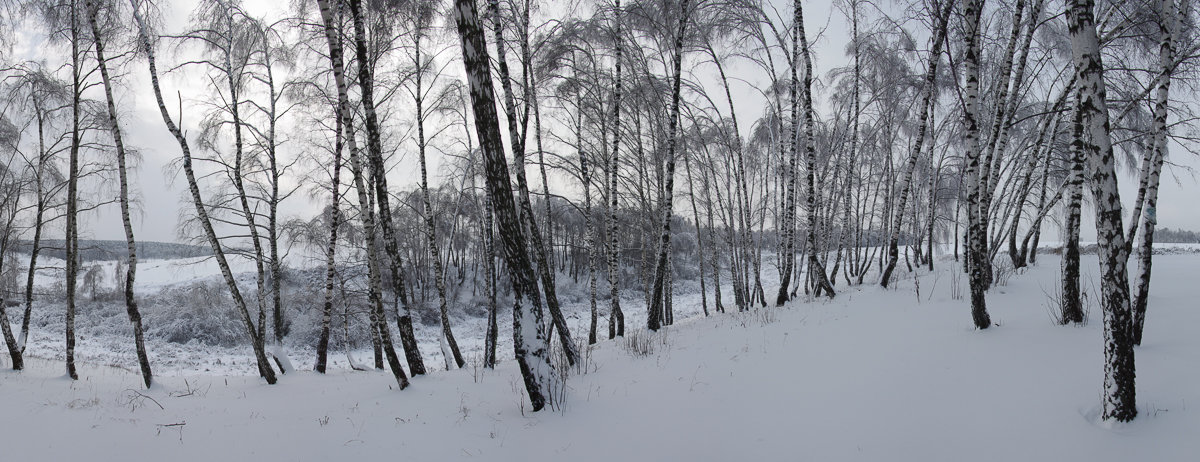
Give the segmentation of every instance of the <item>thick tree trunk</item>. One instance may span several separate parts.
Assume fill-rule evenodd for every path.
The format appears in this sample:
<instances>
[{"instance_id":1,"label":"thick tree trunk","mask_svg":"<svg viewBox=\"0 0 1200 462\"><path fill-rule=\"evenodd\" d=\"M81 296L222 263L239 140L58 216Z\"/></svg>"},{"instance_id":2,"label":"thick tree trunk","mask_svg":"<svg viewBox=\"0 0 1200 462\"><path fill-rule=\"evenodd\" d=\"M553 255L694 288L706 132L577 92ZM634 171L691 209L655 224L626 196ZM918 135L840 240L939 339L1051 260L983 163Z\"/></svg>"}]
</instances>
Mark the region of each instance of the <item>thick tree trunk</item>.
<instances>
[{"instance_id":1,"label":"thick tree trunk","mask_svg":"<svg viewBox=\"0 0 1200 462\"><path fill-rule=\"evenodd\" d=\"M1001 175L1000 168L1004 150L1008 140L1006 123L1009 94L1009 84L1013 69L1013 62L1020 33L1025 1L1017 0L1010 28L1010 32L1001 63L998 69L1000 73L995 82L997 95L993 107L992 123L989 131L980 135L988 135L986 145L981 147L979 173L980 177L980 187L977 205L978 229L968 229L968 233L973 233L977 230L983 232L982 243L984 265L979 266L985 277L985 290L991 287L993 276L991 261L996 248L991 245L989 233L991 226L991 209L993 196Z\"/></svg>"},{"instance_id":2,"label":"thick tree trunk","mask_svg":"<svg viewBox=\"0 0 1200 462\"><path fill-rule=\"evenodd\" d=\"M487 47L475 0L454 0L454 15L461 41L464 65L466 69L478 137L484 158L487 185L499 223L500 235L506 261L514 288L514 308L513 312L514 352L523 377L532 410L536 412L552 403L555 375L548 357L548 343L543 323L535 272L531 264L520 218L516 209L502 143Z\"/></svg>"},{"instance_id":3,"label":"thick tree trunk","mask_svg":"<svg viewBox=\"0 0 1200 462\"><path fill-rule=\"evenodd\" d=\"M523 118L518 119L506 55L505 40L503 34L503 20L501 19L498 0L489 0L489 6L496 43L499 78L504 94L504 104L517 183L518 193L517 197L520 217L529 234L529 240L553 325L557 332L565 355L570 365L574 365L579 357L564 316L561 311L556 293L555 281L550 265L544 241L532 208L528 184L525 173L525 133L520 130L526 123L530 112L529 108L537 102L526 99L526 111ZM523 63L529 60L528 56L523 56Z\"/></svg>"},{"instance_id":4,"label":"thick tree trunk","mask_svg":"<svg viewBox=\"0 0 1200 462\"><path fill-rule=\"evenodd\" d=\"M1079 107L1083 114L1085 136L1081 151L1086 152L1087 175L1096 207L1096 225L1101 274L1101 303L1104 320L1105 354L1105 372L1103 418L1126 422L1136 417L1135 364L1132 336L1132 321L1126 263L1127 253L1111 139L1102 60L1094 16L1094 0L1071 0L1068 12L1068 25L1079 77L1080 93Z\"/></svg>"},{"instance_id":5,"label":"thick tree trunk","mask_svg":"<svg viewBox=\"0 0 1200 462\"><path fill-rule=\"evenodd\" d=\"M967 0L964 8L966 44L966 52L964 60L965 74L965 138L966 152L965 157L967 165L965 177L967 191L968 227L968 250L967 261L973 322L977 329L986 329L992 325L986 309L985 293L989 277L985 267L990 264L987 258L986 243L987 235L985 218L980 207L982 194L980 129L978 118L979 109L980 39L980 19L984 4L983 0Z\"/></svg>"},{"instance_id":6,"label":"thick tree trunk","mask_svg":"<svg viewBox=\"0 0 1200 462\"><path fill-rule=\"evenodd\" d=\"M12 329L6 309L4 297L0 294L0 333L2 333L10 358L13 370L19 371L24 369L22 350ZM14 197L11 204L5 204L8 209L12 211L7 218L4 228L5 238L0 238L0 265L2 265L8 250L9 244L14 241L6 237L11 233L15 219L15 212L17 209L17 198Z\"/></svg>"}]
</instances>

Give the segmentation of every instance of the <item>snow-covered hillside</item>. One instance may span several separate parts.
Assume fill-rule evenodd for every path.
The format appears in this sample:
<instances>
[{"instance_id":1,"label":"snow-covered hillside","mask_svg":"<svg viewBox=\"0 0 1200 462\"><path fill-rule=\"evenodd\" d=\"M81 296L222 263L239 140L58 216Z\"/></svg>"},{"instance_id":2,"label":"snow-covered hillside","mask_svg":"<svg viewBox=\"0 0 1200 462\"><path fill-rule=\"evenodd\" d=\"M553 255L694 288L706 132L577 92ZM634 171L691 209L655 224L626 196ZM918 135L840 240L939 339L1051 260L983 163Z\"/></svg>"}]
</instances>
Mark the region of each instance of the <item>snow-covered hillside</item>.
<instances>
[{"instance_id":1,"label":"snow-covered hillside","mask_svg":"<svg viewBox=\"0 0 1200 462\"><path fill-rule=\"evenodd\" d=\"M0 457L4 460L248 460L402 459L425 460L816 460L1011 461L1015 460L1192 461L1200 454L1200 345L1200 312L1194 309L1194 268L1200 267L1200 254L1158 256L1144 345L1137 350L1139 417L1130 424L1110 425L1098 421L1103 364L1100 315L1094 300L1095 258L1085 258L1084 288L1088 289L1092 320L1082 328L1053 325L1049 295L1057 285L1058 257L1048 255L1026 273L1014 275L989 293L989 309L998 328L974 331L966 302L954 296L966 292L966 281L945 261L938 272L904 280L888 291L873 285L843 290L833 302L800 300L781 308L692 318L651 336L637 329L628 339L602 342L590 350L587 367L570 375L558 410L530 414L514 362L506 360L495 372L472 368L417 377L409 390L396 391L388 373L347 371L343 365L327 376L297 371L270 387L256 377L190 371L161 378L156 388L144 392L135 373L93 363L82 368L79 382L62 379L62 363L36 358L25 373L0 372ZM631 325L641 325L641 314L631 307Z\"/></svg>"}]
</instances>

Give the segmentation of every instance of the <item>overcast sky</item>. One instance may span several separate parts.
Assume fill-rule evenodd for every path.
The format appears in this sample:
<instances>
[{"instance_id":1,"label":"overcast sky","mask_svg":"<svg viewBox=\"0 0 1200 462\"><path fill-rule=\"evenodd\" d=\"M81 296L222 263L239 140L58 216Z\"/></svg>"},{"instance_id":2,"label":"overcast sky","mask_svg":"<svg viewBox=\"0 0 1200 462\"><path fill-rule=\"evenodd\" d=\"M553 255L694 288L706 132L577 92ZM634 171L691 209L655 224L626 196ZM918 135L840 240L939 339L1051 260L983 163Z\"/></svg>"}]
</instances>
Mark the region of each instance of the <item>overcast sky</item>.
<instances>
[{"instance_id":1,"label":"overcast sky","mask_svg":"<svg viewBox=\"0 0 1200 462\"><path fill-rule=\"evenodd\" d=\"M148 83L144 62L138 60L129 70L124 83L126 90L121 97L122 108L131 116L125 120L126 142L140 150L143 159L133 178L134 193L139 200L141 212L134 218L138 240L178 241L177 222L181 206L191 208L190 200L185 199L186 183L181 175L168 175L164 168L180 156L179 147L164 127ZM1198 163L1188 156L1180 146L1173 145L1170 161L1176 164L1166 168L1160 195L1158 218L1160 227L1200 229L1200 217L1195 212L1195 203L1200 197L1200 187L1190 168ZM827 2L806 2L807 27L810 36L816 36L813 44L817 77L824 77L830 69L845 65L847 59L844 52L849 33L848 23L841 13ZM85 238L124 239L119 213L114 205L85 218L83 232ZM166 2L169 32L182 31L194 0ZM761 113L761 97L742 83L743 97L738 97L739 119L752 120ZM176 75L163 80L164 93L171 94L179 90L185 93L202 89L202 80ZM298 194L281 211L286 216L310 216L319 209L319 205L310 203L305 194ZM43 51L37 38L27 35L18 42L17 55L39 60ZM735 64L729 71L751 82L762 82L761 71L749 66ZM1136 172L1122 172L1122 195L1128 204L1136 189ZM392 188L412 188L411 169L399 168L410 173ZM1091 217L1085 217L1084 241L1094 238ZM249 2L253 10L265 11L277 2ZM199 116L190 116L185 102L184 118L194 124ZM175 58L167 53L161 53L160 61L174 62ZM783 12L791 3L777 1ZM1050 8L1059 8L1058 2L1052 2ZM452 75L461 75L461 70L455 69ZM401 158L400 163L416 161ZM436 160L432 171L437 172Z\"/></svg>"}]
</instances>

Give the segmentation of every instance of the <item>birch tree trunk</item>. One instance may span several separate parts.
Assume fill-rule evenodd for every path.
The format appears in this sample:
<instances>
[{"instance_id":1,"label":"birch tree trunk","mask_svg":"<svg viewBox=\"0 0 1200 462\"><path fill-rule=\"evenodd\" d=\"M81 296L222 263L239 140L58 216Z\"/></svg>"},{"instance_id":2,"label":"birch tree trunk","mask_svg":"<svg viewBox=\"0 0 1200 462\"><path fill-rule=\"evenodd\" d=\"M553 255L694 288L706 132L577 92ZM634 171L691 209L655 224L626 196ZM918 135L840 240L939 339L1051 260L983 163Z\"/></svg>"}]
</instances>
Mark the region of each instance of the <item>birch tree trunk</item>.
<instances>
[{"instance_id":1,"label":"birch tree trunk","mask_svg":"<svg viewBox=\"0 0 1200 462\"><path fill-rule=\"evenodd\" d=\"M475 0L455 0L453 11L460 38L477 131L484 159L487 185L499 223L501 241L514 290L513 329L515 354L533 411L539 411L552 402L555 374L548 357L548 343L543 323L535 272L531 264L519 216L517 212L508 173L508 166L504 155L486 42Z\"/></svg>"},{"instance_id":2,"label":"birch tree trunk","mask_svg":"<svg viewBox=\"0 0 1200 462\"><path fill-rule=\"evenodd\" d=\"M684 51L683 42L690 16L690 0L682 0L680 8L680 19L674 43L671 110L668 121L665 182L663 194L660 200L659 211L663 223L658 253L647 325L650 330L656 331L662 326L664 311L664 288L667 278L669 255L671 251L671 226L675 164L675 158L678 145L677 133L680 120L682 61Z\"/></svg>"},{"instance_id":3,"label":"birch tree trunk","mask_svg":"<svg viewBox=\"0 0 1200 462\"><path fill-rule=\"evenodd\" d=\"M707 290L704 266L705 258L705 247L704 243L703 230L700 219L700 215L696 199L696 185L694 178L690 161L690 156L684 156L685 168L688 180L689 198L693 213L694 225L696 230L697 248L697 267L699 275L701 304L703 314L707 317L709 312L706 294Z\"/></svg>"},{"instance_id":4,"label":"birch tree trunk","mask_svg":"<svg viewBox=\"0 0 1200 462\"><path fill-rule=\"evenodd\" d=\"M382 137L374 100L374 82L370 66L373 61L368 50L361 0L348 0L354 31L354 44L357 69L358 85L361 91L361 102L364 111L367 140L367 156L379 216L379 224L382 231L383 247L388 257L388 264L392 278L393 290L400 301L401 309L397 316L399 334L409 367L414 375L422 375L426 371L412 327L411 310L405 288L404 274L401 268L401 258L397 247L391 215L390 199L383 156ZM385 344L390 338L389 329L382 328ZM351 158L355 157L355 149L351 144ZM330 31L327 24L327 36Z\"/></svg>"},{"instance_id":5,"label":"birch tree trunk","mask_svg":"<svg viewBox=\"0 0 1200 462\"><path fill-rule=\"evenodd\" d=\"M104 49L105 39L101 32L98 20L99 6L91 0L87 0L85 4L89 14L89 20L97 62L101 74L106 101L109 129L113 138L117 156L119 184L119 198L122 222L127 244L127 263L123 289L127 315L132 325L137 356L144 383L147 388L151 386L153 377L145 345L142 319L135 297L134 288L137 265L137 256L135 239L131 219L127 160L127 155L117 114L110 75Z\"/></svg>"},{"instance_id":6,"label":"birch tree trunk","mask_svg":"<svg viewBox=\"0 0 1200 462\"><path fill-rule=\"evenodd\" d=\"M343 126L347 133L346 139L350 152L350 166L358 196L366 241L368 269L370 309L375 319L376 332L387 360L400 389L408 387L408 379L399 362L386 321L382 298L381 265L377 256L377 238L375 217L367 188L374 186L375 198L379 206L381 221L388 217L388 193L382 165L381 142L373 102L372 84L367 62L367 55L362 14L359 0L350 0L349 7L354 26L354 38L359 70L359 80L362 102L366 116L369 151L370 172L364 172L361 160L362 151L358 147L354 136L348 96L348 85L345 79L341 46L338 40L334 17L329 0L319 0L318 4L322 17L338 94L339 111ZM394 249L394 241L389 242L390 223L381 223L384 234L384 247ZM394 283L400 286L402 275L396 270L397 258L388 258L392 265ZM370 176L372 181L367 181L365 176Z\"/></svg>"},{"instance_id":7,"label":"birch tree trunk","mask_svg":"<svg viewBox=\"0 0 1200 462\"><path fill-rule=\"evenodd\" d=\"M818 258L818 250L816 241L818 218L815 183L816 163L815 147L816 141L814 133L815 129L814 110L812 100L812 52L809 47L804 28L803 13L799 1L795 0L796 17L800 46L800 50L805 72L803 80L804 89L803 96L805 124L806 179L807 205L807 259L809 272L815 287L815 295L819 296L823 290L831 300L836 295L823 264Z\"/></svg>"},{"instance_id":8,"label":"birch tree trunk","mask_svg":"<svg viewBox=\"0 0 1200 462\"><path fill-rule=\"evenodd\" d=\"M582 134L583 130L583 105L580 96L577 96L577 113L575 123L575 128L577 151L580 163L580 177L584 191L584 214L585 228L584 233L587 261L590 320L588 338L588 344L592 345L597 342L598 314L597 291L598 283L597 279L596 250L597 241L592 209L592 170L588 161L588 156L584 149ZM601 134L602 138L607 136L606 132Z\"/></svg>"},{"instance_id":9,"label":"birch tree trunk","mask_svg":"<svg viewBox=\"0 0 1200 462\"><path fill-rule=\"evenodd\" d=\"M76 309L76 290L78 275L77 237L78 205L79 157L81 145L82 87L83 73L80 68L83 60L80 48L80 25L78 15L78 2L73 0L70 6L71 29L70 33L72 69L72 122L69 164L65 240L66 305L65 328L66 363L67 375L74 380L78 380L74 359L74 353L76 341L74 329Z\"/></svg>"},{"instance_id":10,"label":"birch tree trunk","mask_svg":"<svg viewBox=\"0 0 1200 462\"><path fill-rule=\"evenodd\" d=\"M442 334L450 353L444 358L447 369L464 367L465 362L451 328L448 311L447 291L445 281L445 272L442 263L433 211L430 198L426 157L427 143L425 132L425 120L426 116L424 96L423 75L421 52L421 37L424 30L414 31L414 47L416 71L414 76L416 88L413 93L414 98L415 118L422 198L426 240L428 244L434 271L435 285L439 299L439 316L441 320Z\"/></svg>"},{"instance_id":11,"label":"birch tree trunk","mask_svg":"<svg viewBox=\"0 0 1200 462\"><path fill-rule=\"evenodd\" d=\"M13 371L24 370L22 350L12 329L5 304L4 296L0 294L0 329L8 351ZM10 197L5 197L4 202L12 202L4 204L6 215L3 229L4 237L0 239L0 267L8 254L9 245L15 240L8 238L12 235L20 195L18 187L13 187L9 192Z\"/></svg>"},{"instance_id":12,"label":"birch tree trunk","mask_svg":"<svg viewBox=\"0 0 1200 462\"><path fill-rule=\"evenodd\" d=\"M1073 112L1072 131L1072 142L1070 148L1070 172L1067 182L1066 222L1064 224L1064 241L1061 264L1062 287L1060 297L1060 322L1064 324L1084 322L1080 288L1080 234L1084 171L1083 145L1087 142L1084 130L1084 115L1081 109L1081 90L1076 89L1076 107Z\"/></svg>"},{"instance_id":13,"label":"birch tree trunk","mask_svg":"<svg viewBox=\"0 0 1200 462\"><path fill-rule=\"evenodd\" d=\"M35 100L35 107L38 131L38 162L35 175L35 191L36 195L35 216L33 225L34 233L31 244L30 257L24 294L24 309L21 326L20 335L17 341L17 354L13 355L14 370L23 363L20 357L26 348L29 331L33 300L35 279L39 255L42 248L42 234L46 224L46 212L49 207L50 193L45 190L45 181L51 160L46 146L45 137L46 120L45 110L40 101Z\"/></svg>"},{"instance_id":14,"label":"birch tree trunk","mask_svg":"<svg viewBox=\"0 0 1200 462\"><path fill-rule=\"evenodd\" d=\"M1104 319L1105 369L1103 419L1125 422L1136 418L1135 364L1132 337L1132 323L1126 263L1127 253L1111 139L1102 60L1094 15L1094 0L1072 0L1067 15L1074 57L1076 61L1080 91L1079 109L1085 123L1081 149L1085 153L1089 182L1096 207L1096 225L1101 274L1102 310Z\"/></svg>"},{"instance_id":15,"label":"birch tree trunk","mask_svg":"<svg viewBox=\"0 0 1200 462\"><path fill-rule=\"evenodd\" d=\"M168 111L162 94L157 71L154 49L149 34L149 29L143 17L137 0L130 0L139 32L139 39L147 58L152 87L160 113L167 128L179 145L183 156L182 166L187 180L191 198L204 233L214 253L215 258L251 340L259 373L270 384L274 384L276 380L275 372L267 359L259 331L255 326L247 306L230 268L222 247L209 218L207 209L203 202L192 166L192 156L190 147L182 131L175 123Z\"/></svg>"},{"instance_id":16,"label":"birch tree trunk","mask_svg":"<svg viewBox=\"0 0 1200 462\"><path fill-rule=\"evenodd\" d=\"M484 367L494 369L496 362L496 352L498 337L497 312L498 314L496 272L495 261L496 257L494 231L493 202L490 192L485 189L484 195L485 199L484 210L485 215L483 236L484 240L486 290L488 301L488 315L485 339Z\"/></svg>"},{"instance_id":17,"label":"birch tree trunk","mask_svg":"<svg viewBox=\"0 0 1200 462\"><path fill-rule=\"evenodd\" d=\"M883 270L880 283L882 287L887 288L898 260L898 244L909 194L912 189L913 174L929 129L932 113L927 109L937 97L938 91L936 83L937 72L948 27L948 23L954 4L954 0L945 0L944 10L937 12L936 24L925 77L922 89L920 117L918 124L916 137L904 166L901 176L896 215L889 236L887 262Z\"/></svg>"},{"instance_id":18,"label":"birch tree trunk","mask_svg":"<svg viewBox=\"0 0 1200 462\"><path fill-rule=\"evenodd\" d=\"M780 307L789 300L789 290L794 269L795 255L796 201L796 180L799 154L798 149L801 126L799 113L800 109L799 84L800 48L799 43L803 34L802 13L800 0L793 0L793 14L792 54L790 64L789 98L791 103L791 126L787 167L782 172L787 181L784 193L785 197L781 223L776 226L782 230L780 238L782 245L780 253L781 263L780 285L775 304Z\"/></svg>"},{"instance_id":19,"label":"birch tree trunk","mask_svg":"<svg viewBox=\"0 0 1200 462\"><path fill-rule=\"evenodd\" d=\"M578 353L570 334L569 328L559 306L554 279L543 238L533 212L527 179L525 173L525 133L521 129L527 124L530 108L537 102L529 100L531 95L526 95L526 110L522 118L518 118L506 54L505 39L503 35L503 21L501 17L498 0L489 0L489 11L492 17L493 30L496 41L498 77L504 93L504 104L516 177L518 192L518 212L523 223L529 234L529 244L532 248L533 254L552 321L569 364L574 365L578 358ZM529 59L527 52L523 55L523 66Z\"/></svg>"},{"instance_id":20,"label":"birch tree trunk","mask_svg":"<svg viewBox=\"0 0 1200 462\"><path fill-rule=\"evenodd\" d=\"M271 278L270 285L272 315L273 345L270 351L282 373L285 374L294 368L283 347L285 324L281 289L283 266L279 249L279 233L278 210L281 201L280 192L280 182L283 175L279 165L278 146L276 134L278 121L280 117L277 104L281 97L276 88L273 65L273 52L268 34L260 30L263 49L261 51L266 78L255 77L267 85L269 102L264 111L268 121L268 128L263 140L265 153L267 157L268 195L267 239L268 251L267 260Z\"/></svg>"},{"instance_id":21,"label":"birch tree trunk","mask_svg":"<svg viewBox=\"0 0 1200 462\"><path fill-rule=\"evenodd\" d=\"M982 179L980 174L982 157L978 116L980 109L979 87L980 61L980 19L984 4L984 0L967 0L964 6L966 51L964 59L965 75L965 106L964 110L966 171L965 178L967 191L968 235L967 265L968 269L973 322L977 329L987 329L992 324L986 309L985 291L988 285L988 273L983 266L989 265L986 248L987 233L985 220L981 212Z\"/></svg>"},{"instance_id":22,"label":"birch tree trunk","mask_svg":"<svg viewBox=\"0 0 1200 462\"><path fill-rule=\"evenodd\" d=\"M335 105L335 137L330 190L331 194L329 213L330 233L326 248L325 289L322 313L321 329L317 349L316 371L322 374L326 373L332 314L335 293L334 288L336 273L336 256L338 235L342 220L340 207L342 154L344 147L344 131L343 120L340 116L340 102Z\"/></svg>"},{"instance_id":23,"label":"birch tree trunk","mask_svg":"<svg viewBox=\"0 0 1200 462\"><path fill-rule=\"evenodd\" d=\"M1017 189L1016 210L1012 215L1012 220L1009 228L1008 247L1009 256L1015 270L1027 266L1028 240L1023 241L1021 248L1017 247L1017 239L1020 223L1024 213L1025 205L1032 190L1035 174L1040 164L1044 172L1050 163L1054 135L1058 132L1061 117L1057 115L1071 93L1067 87L1056 101L1051 113L1041 125L1037 138L1032 147L1033 151L1031 155L1019 188ZM1036 217L1027 236L1032 235L1032 227L1041 225ZM1043 203L1039 202L1033 212L1040 213ZM1039 201L1045 198L1039 196Z\"/></svg>"},{"instance_id":24,"label":"birch tree trunk","mask_svg":"<svg viewBox=\"0 0 1200 462\"><path fill-rule=\"evenodd\" d=\"M1156 223L1156 206L1162 167L1168 152L1169 137L1167 120L1169 107L1169 92L1174 66L1176 44L1179 40L1179 18L1185 18L1190 11L1190 5L1180 7L1175 0L1158 0L1160 35L1160 76L1155 94L1153 121L1151 131L1153 145L1151 161L1146 183L1145 204L1141 214L1142 228L1141 239L1139 243L1139 266L1136 295L1133 300L1132 316L1133 327L1132 340L1134 345L1141 345L1147 308L1153 255L1153 239ZM1138 220L1138 215L1133 215L1130 220ZM1133 240L1132 233L1128 239Z\"/></svg>"},{"instance_id":25,"label":"birch tree trunk","mask_svg":"<svg viewBox=\"0 0 1200 462\"><path fill-rule=\"evenodd\" d=\"M619 156L621 141L622 62L623 58L624 38L622 34L622 9L620 0L615 0L614 15L615 68L613 102L613 139L612 152L608 159L607 177L608 183L608 236L609 240L608 267L608 279L610 291L609 339L624 335L624 315L620 305L619 282L621 244L618 236L619 226L617 215L619 205L618 182Z\"/></svg>"}]
</instances>

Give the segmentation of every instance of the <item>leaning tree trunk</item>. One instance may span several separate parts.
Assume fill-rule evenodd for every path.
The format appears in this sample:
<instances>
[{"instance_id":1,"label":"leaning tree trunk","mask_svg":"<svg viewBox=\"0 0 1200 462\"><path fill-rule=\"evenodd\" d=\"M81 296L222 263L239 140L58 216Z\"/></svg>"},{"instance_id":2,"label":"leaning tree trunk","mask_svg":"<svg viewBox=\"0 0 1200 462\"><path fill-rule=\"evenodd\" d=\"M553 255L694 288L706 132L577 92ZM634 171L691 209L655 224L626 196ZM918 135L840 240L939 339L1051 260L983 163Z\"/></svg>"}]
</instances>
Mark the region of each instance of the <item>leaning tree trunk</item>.
<instances>
[{"instance_id":1,"label":"leaning tree trunk","mask_svg":"<svg viewBox=\"0 0 1200 462\"><path fill-rule=\"evenodd\" d=\"M967 261L973 322L976 328L983 329L990 327L991 321L986 309L985 291L988 285L988 273L983 266L990 264L987 258L986 244L987 236L984 212L980 209L982 187L980 175L981 151L979 120L980 50L980 21L984 0L967 0L964 8L966 44L964 63L965 71L965 109L964 113L966 174L968 222L968 248Z\"/></svg>"},{"instance_id":2,"label":"leaning tree trunk","mask_svg":"<svg viewBox=\"0 0 1200 462\"><path fill-rule=\"evenodd\" d=\"M127 315L132 325L136 352L140 369L147 389L151 386L153 377L145 345L142 319L135 297L134 290L137 262L136 244L131 221L127 160L127 154L118 120L110 76L104 50L104 42L97 19L99 8L92 0L88 0L85 5L89 12L89 21L94 43L96 58L101 75L106 99L109 129L113 138L117 156L119 184L119 199L123 225L127 246L127 264L123 290L125 299Z\"/></svg>"},{"instance_id":3,"label":"leaning tree trunk","mask_svg":"<svg viewBox=\"0 0 1200 462\"><path fill-rule=\"evenodd\" d=\"M1168 127L1167 123L1170 85L1172 76L1178 30L1178 18L1183 17L1186 10L1179 8L1174 0L1159 0L1160 22L1160 76L1155 96L1154 117L1151 132L1153 144L1152 160L1146 181L1145 204L1141 218L1143 224L1141 238L1139 245L1139 268L1136 293L1132 307L1133 325L1132 340L1135 345L1141 344L1148 301L1153 252L1153 236L1155 231L1157 199L1162 167L1168 150ZM1136 215L1130 219L1138 220Z\"/></svg>"},{"instance_id":4,"label":"leaning tree trunk","mask_svg":"<svg viewBox=\"0 0 1200 462\"><path fill-rule=\"evenodd\" d=\"M1053 148L1054 135L1058 130L1061 119L1057 114L1070 95L1069 86L1056 101L1052 109L1053 114L1049 115L1041 125L1037 138L1032 147L1032 151L1029 155L1029 161L1020 185L1017 190L1016 209L1009 227L1008 246L1009 256L1015 270L1027 266L1027 240L1023 242L1022 248L1017 246L1019 228L1024 212L1025 205L1032 191L1034 178L1040 163L1044 172L1050 161L1050 153ZM1043 204L1039 203L1033 212L1040 213ZM1031 225L1038 226L1036 218Z\"/></svg>"},{"instance_id":5,"label":"leaning tree trunk","mask_svg":"<svg viewBox=\"0 0 1200 462\"><path fill-rule=\"evenodd\" d=\"M555 280L538 223L533 212L528 185L525 173L525 158L526 154L525 133L521 130L527 123L531 105L538 104L534 101L526 100L526 110L523 118L518 119L510 74L507 62L503 32L503 22L501 18L498 0L489 0L489 11L492 17L493 30L496 40L498 77L504 93L504 105L513 156L514 160L518 193L517 197L520 217L529 233L528 239L531 247L553 325L553 329L557 329L559 339L568 363L573 366L578 360L578 353L569 331L565 317L561 311L556 293ZM524 61L528 61L528 56L524 56Z\"/></svg>"},{"instance_id":6,"label":"leaning tree trunk","mask_svg":"<svg viewBox=\"0 0 1200 462\"><path fill-rule=\"evenodd\" d=\"M19 353L23 353L27 344L33 300L35 278L38 260L42 245L42 235L46 222L45 213L49 206L48 194L44 189L45 174L50 161L45 142L45 130L46 122L43 111L39 103L37 108L38 140L39 159L36 171L35 186L36 197L34 225L34 234L31 244L30 257L24 294L24 310L22 319L20 335L17 344ZM21 361L18 354L14 356L14 370Z\"/></svg>"},{"instance_id":7,"label":"leaning tree trunk","mask_svg":"<svg viewBox=\"0 0 1200 462\"><path fill-rule=\"evenodd\" d=\"M426 372L413 331L411 309L406 293L400 255L397 247L391 215L390 200L383 157L382 136L374 99L374 86L371 65L373 61L369 54L361 0L350 0L348 4L353 24L358 83L361 93L360 97L365 119L368 165L373 180L374 192L379 212L379 224L383 234L383 247L388 257L389 269L392 277L393 291L400 300L402 311L397 314L397 321L401 343L404 349L406 360L413 375L421 375ZM327 41L336 39L330 35L333 23L326 21ZM386 342L391 336L385 326L381 331ZM323 0L326 6L322 7L323 11L329 9L328 0ZM356 155L351 144L351 156ZM387 319L381 316L381 322Z\"/></svg>"},{"instance_id":8,"label":"leaning tree trunk","mask_svg":"<svg viewBox=\"0 0 1200 462\"><path fill-rule=\"evenodd\" d=\"M320 0L319 4L325 28L326 38L330 45L330 56L338 92L340 115L347 133L347 140L350 151L350 165L359 199L359 205L365 231L370 305L377 322L377 333L391 370L401 390L408 386L408 380L397 357L383 307L381 273L382 269L377 256L377 240L375 216L368 195L366 176L361 161L362 152L358 147L354 136L348 94L348 85L345 79L340 46L337 42L334 19L328 0ZM371 77L366 63L367 57L363 20L360 0L350 0L349 7L354 25L354 37L358 66L359 83L366 121L370 173L380 212L379 218L382 222L389 215L388 196L382 163L382 146L374 108ZM394 249L394 242L389 235L390 223L385 222L380 224L384 232L384 247ZM394 283L399 285L402 275L396 270L397 258L389 258L393 272Z\"/></svg>"},{"instance_id":9,"label":"leaning tree trunk","mask_svg":"<svg viewBox=\"0 0 1200 462\"><path fill-rule=\"evenodd\" d=\"M155 53L148 35L149 31L142 17L135 0L131 0L135 17L139 31L139 39L147 58L152 87L159 110L167 129L174 137L181 149L183 157L182 165L188 184L190 195L204 233L211 247L223 277L230 290L231 296L247 330L255 356L260 375L271 385L277 381L275 373L266 356L261 339L231 270L222 247L209 218L207 208L204 204L192 166L192 157L190 147L183 132L175 123L168 111L162 94L156 67Z\"/></svg>"},{"instance_id":10,"label":"leaning tree trunk","mask_svg":"<svg viewBox=\"0 0 1200 462\"><path fill-rule=\"evenodd\" d=\"M464 65L466 69L478 137L484 159L487 184L499 224L499 234L514 290L513 330L515 354L533 411L538 411L551 403L555 378L553 366L549 362L548 342L543 322L535 272L530 261L519 215L516 209L506 160L504 156L487 47L475 0L455 0L454 15L461 41Z\"/></svg>"},{"instance_id":11,"label":"leaning tree trunk","mask_svg":"<svg viewBox=\"0 0 1200 462\"><path fill-rule=\"evenodd\" d=\"M1125 242L1121 205L1115 168L1103 74L1103 65L1094 17L1094 0L1072 0L1068 12L1068 24L1080 87L1079 107L1083 114L1085 136L1081 151L1086 153L1089 184L1096 207L1096 225L1101 274L1102 310L1104 319L1105 353L1105 371L1103 419L1125 422L1136 418L1135 359L1132 337L1132 321L1126 263L1128 249Z\"/></svg>"},{"instance_id":12,"label":"leaning tree trunk","mask_svg":"<svg viewBox=\"0 0 1200 462\"><path fill-rule=\"evenodd\" d=\"M246 221L246 227L253 252L253 260L255 265L256 297L258 309L258 334L255 341L265 342L266 332L265 309L266 305L265 296L266 290L264 261L265 257L255 216L256 212L251 207L244 183L245 154L243 132L245 122L241 117L240 109L241 103L242 76L245 69L245 63L235 63L233 55L235 47L239 46L231 32L226 38L226 42L220 45L224 58L224 68L219 70L225 74L225 81L229 94L223 110L228 111L233 133L234 162L232 166L227 166L242 214ZM230 31L234 30L232 11L224 11L224 18Z\"/></svg>"},{"instance_id":13,"label":"leaning tree trunk","mask_svg":"<svg viewBox=\"0 0 1200 462\"><path fill-rule=\"evenodd\" d=\"M916 137L904 166L894 222L889 234L887 262L883 270L880 285L887 288L898 260L898 243L901 231L914 171L927 135L933 112L926 109L936 99L938 91L936 83L937 71L954 1L946 0L944 10L939 12L923 87L920 108L920 119L918 124Z\"/></svg>"},{"instance_id":14,"label":"leaning tree trunk","mask_svg":"<svg viewBox=\"0 0 1200 462\"><path fill-rule=\"evenodd\" d=\"M408 380L401 366L392 341L390 329L387 325L383 304L381 266L378 255L378 236L376 232L376 219L369 196L367 174L364 170L361 160L361 154L351 133L347 138L350 150L350 167L359 204L359 208L364 230L368 272L368 295L371 323L373 334L378 342L376 346L376 368L381 368L379 353L383 352L401 390L408 386ZM344 125L348 130L351 126L348 106L343 106Z\"/></svg>"},{"instance_id":15,"label":"leaning tree trunk","mask_svg":"<svg viewBox=\"0 0 1200 462\"><path fill-rule=\"evenodd\" d=\"M690 0L682 0L680 10L680 19L674 45L672 93L670 118L668 124L665 181L663 195L660 200L659 211L663 223L656 265L647 325L650 330L656 331L662 326L664 302L663 294L668 270L668 259L671 249L671 224L676 151L678 146L677 136L681 105L681 85L682 59L684 51L683 43L690 14Z\"/></svg>"}]
</instances>

